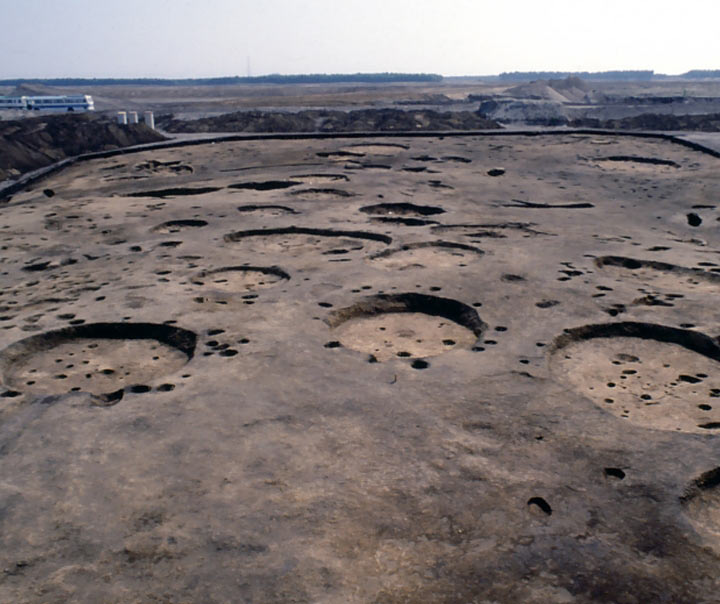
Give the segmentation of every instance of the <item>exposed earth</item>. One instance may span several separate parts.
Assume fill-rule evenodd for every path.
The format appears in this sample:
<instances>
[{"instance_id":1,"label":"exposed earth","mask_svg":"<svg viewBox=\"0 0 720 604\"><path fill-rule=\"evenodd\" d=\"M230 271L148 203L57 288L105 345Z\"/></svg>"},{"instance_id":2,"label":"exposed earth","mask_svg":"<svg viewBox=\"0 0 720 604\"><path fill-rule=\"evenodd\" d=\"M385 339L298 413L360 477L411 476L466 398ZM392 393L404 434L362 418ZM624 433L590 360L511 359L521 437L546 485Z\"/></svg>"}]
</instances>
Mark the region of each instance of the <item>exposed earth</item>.
<instances>
[{"instance_id":1,"label":"exposed earth","mask_svg":"<svg viewBox=\"0 0 720 604\"><path fill-rule=\"evenodd\" d=\"M105 151L138 144L162 141L165 137L143 124L136 124L121 126L93 114L73 115L64 114L0 121L0 181L15 179L24 173L48 166L63 159L90 152ZM16 117L20 112L14 112Z\"/></svg>"},{"instance_id":2,"label":"exposed earth","mask_svg":"<svg viewBox=\"0 0 720 604\"><path fill-rule=\"evenodd\" d=\"M114 119L115 111L154 111L157 124L171 132L289 132L332 131L484 129L494 122L510 127L533 125L552 126L599 127L650 130L694 130L717 131L717 116L720 112L720 79L594 80L573 77L516 82L490 77L449 77L437 82L378 84L367 83L301 84L180 85L91 85L80 87L52 87L34 83L0 87L0 94L28 95L43 94L92 94L97 112ZM0 112L0 118L21 117L17 112Z\"/></svg>"},{"instance_id":3,"label":"exposed earth","mask_svg":"<svg viewBox=\"0 0 720 604\"><path fill-rule=\"evenodd\" d=\"M467 111L442 112L426 109L413 110L389 109L368 109L348 111L308 110L296 112L261 112L245 111L192 120L178 120L168 116L158 120L158 125L168 132L361 132L473 130L497 129L501 127L497 122L485 118L475 112Z\"/></svg>"},{"instance_id":4,"label":"exposed earth","mask_svg":"<svg viewBox=\"0 0 720 604\"><path fill-rule=\"evenodd\" d=\"M720 113L693 115L673 115L648 113L619 119L603 120L591 118L573 120L569 123L574 127L584 127L620 130L689 131L720 132Z\"/></svg>"},{"instance_id":5,"label":"exposed earth","mask_svg":"<svg viewBox=\"0 0 720 604\"><path fill-rule=\"evenodd\" d=\"M0 446L3 474L0 484L0 601L20 604L79 602L236 603L681 603L716 602L720 584L720 322L716 311L720 280L720 176L717 157L668 141L625 136L559 133L542 135L387 137L233 141L147 151L82 162L32 185L1 206L0 239Z\"/></svg>"}]
</instances>

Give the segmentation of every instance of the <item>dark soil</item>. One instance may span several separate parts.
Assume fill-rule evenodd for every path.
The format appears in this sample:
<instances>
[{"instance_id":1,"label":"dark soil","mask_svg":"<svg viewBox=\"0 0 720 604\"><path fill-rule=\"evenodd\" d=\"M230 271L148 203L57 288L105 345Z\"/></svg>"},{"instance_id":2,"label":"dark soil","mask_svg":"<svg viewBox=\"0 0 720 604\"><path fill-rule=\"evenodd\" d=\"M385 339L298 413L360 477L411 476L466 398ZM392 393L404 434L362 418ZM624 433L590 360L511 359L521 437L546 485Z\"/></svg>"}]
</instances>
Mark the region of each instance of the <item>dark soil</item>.
<instances>
[{"instance_id":1,"label":"dark soil","mask_svg":"<svg viewBox=\"0 0 720 604\"><path fill-rule=\"evenodd\" d=\"M83 115L56 115L18 120L0 121L0 181L14 178L23 173L47 166L62 159L89 152L109 150L139 144L166 140L162 135L142 124L121 126L97 116L85 114Z\"/></svg>"},{"instance_id":2,"label":"dark soil","mask_svg":"<svg viewBox=\"0 0 720 604\"><path fill-rule=\"evenodd\" d=\"M366 109L346 112L342 111L307 110L294 113L286 112L261 112L257 111L239 112L188 121L175 119L171 116L162 116L158 118L159 126L169 132L328 132L405 131L478 130L501 128L499 124L470 111L454 112L439 112L431 110L405 111L396 109Z\"/></svg>"},{"instance_id":3,"label":"dark soil","mask_svg":"<svg viewBox=\"0 0 720 604\"><path fill-rule=\"evenodd\" d=\"M583 118L570 121L569 126L574 127L583 127L623 130L649 130L664 131L683 130L713 132L720 132L720 114L680 115L656 114L649 113L627 118L603 120L592 118Z\"/></svg>"}]
</instances>

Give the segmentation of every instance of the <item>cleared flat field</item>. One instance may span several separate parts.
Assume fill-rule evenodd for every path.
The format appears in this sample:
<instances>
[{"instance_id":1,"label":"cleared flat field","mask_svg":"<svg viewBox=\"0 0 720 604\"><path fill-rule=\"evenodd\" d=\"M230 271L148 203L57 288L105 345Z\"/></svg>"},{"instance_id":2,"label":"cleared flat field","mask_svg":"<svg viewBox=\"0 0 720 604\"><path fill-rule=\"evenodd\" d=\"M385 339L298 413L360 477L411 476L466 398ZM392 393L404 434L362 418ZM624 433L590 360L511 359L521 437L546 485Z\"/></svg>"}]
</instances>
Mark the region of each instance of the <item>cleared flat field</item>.
<instances>
[{"instance_id":1,"label":"cleared flat field","mask_svg":"<svg viewBox=\"0 0 720 604\"><path fill-rule=\"evenodd\" d=\"M667 141L566 134L562 135L239 141L130 154L75 165L0 205L0 341L1 561L0 600L10 602L374 602L378 603L561 602L710 602L717 598L720 545L720 364L718 296L720 289L720 178L715 157Z\"/></svg>"}]
</instances>

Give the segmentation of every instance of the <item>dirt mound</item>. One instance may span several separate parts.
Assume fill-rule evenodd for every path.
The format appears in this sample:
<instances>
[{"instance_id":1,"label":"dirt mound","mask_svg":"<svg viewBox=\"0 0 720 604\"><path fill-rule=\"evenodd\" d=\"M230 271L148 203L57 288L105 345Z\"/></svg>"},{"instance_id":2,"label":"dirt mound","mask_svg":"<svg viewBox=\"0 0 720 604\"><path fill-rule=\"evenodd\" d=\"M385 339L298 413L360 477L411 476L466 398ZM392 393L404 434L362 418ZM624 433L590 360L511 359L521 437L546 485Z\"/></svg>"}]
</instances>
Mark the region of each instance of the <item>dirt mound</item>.
<instances>
[{"instance_id":1,"label":"dirt mound","mask_svg":"<svg viewBox=\"0 0 720 604\"><path fill-rule=\"evenodd\" d=\"M557 91L568 91L579 90L586 93L590 91L591 89L585 81L576 76L571 76L561 80L555 80L553 79L549 80L549 84Z\"/></svg>"},{"instance_id":2,"label":"dirt mound","mask_svg":"<svg viewBox=\"0 0 720 604\"><path fill-rule=\"evenodd\" d=\"M587 103L597 101L599 96L579 77L569 77L561 80L538 80L516 86L506 90L505 94L510 97L517 98L552 101L562 103Z\"/></svg>"},{"instance_id":3,"label":"dirt mound","mask_svg":"<svg viewBox=\"0 0 720 604\"><path fill-rule=\"evenodd\" d=\"M562 103L567 101L566 97L551 87L548 81L540 80L522 84L511 88L506 91L506 95L514 98L518 98L540 100L548 100Z\"/></svg>"},{"instance_id":4,"label":"dirt mound","mask_svg":"<svg viewBox=\"0 0 720 604\"><path fill-rule=\"evenodd\" d=\"M568 122L568 113L562 103L554 101L529 99L523 100L499 99L501 100L491 100L481 103L479 113L489 119L495 120L500 123L522 123L533 125L553 126L564 125Z\"/></svg>"},{"instance_id":5,"label":"dirt mound","mask_svg":"<svg viewBox=\"0 0 720 604\"><path fill-rule=\"evenodd\" d=\"M107 150L143 143L165 140L163 136L143 124L120 126L94 115L57 115L0 122L0 181L17 177L22 173L43 167L65 158L89 152Z\"/></svg>"},{"instance_id":6,"label":"dirt mound","mask_svg":"<svg viewBox=\"0 0 720 604\"><path fill-rule=\"evenodd\" d=\"M395 109L365 109L346 112L342 111L323 111L307 110L294 113L284 112L263 112L257 111L239 112L189 121L175 119L171 116L163 116L157 119L160 127L169 132L355 132L370 131L475 130L501 128L498 123L470 111L456 112L440 112L429 110L406 111Z\"/></svg>"},{"instance_id":7,"label":"dirt mound","mask_svg":"<svg viewBox=\"0 0 720 604\"><path fill-rule=\"evenodd\" d=\"M592 118L587 118L572 120L569 124L574 127L586 127L619 130L658 130L662 131L685 130L709 132L720 132L720 113L693 115L674 115L649 113L620 119L601 120Z\"/></svg>"},{"instance_id":8,"label":"dirt mound","mask_svg":"<svg viewBox=\"0 0 720 604\"><path fill-rule=\"evenodd\" d=\"M418 98L408 99L395 101L395 105L449 105L454 102L453 98L445 94L431 93L423 94Z\"/></svg>"},{"instance_id":9,"label":"dirt mound","mask_svg":"<svg viewBox=\"0 0 720 604\"><path fill-rule=\"evenodd\" d=\"M588 86L588 84L578 77L569 77L561 80L549 80L549 86L556 92L563 95L569 102L576 103L584 103L598 101L597 93Z\"/></svg>"}]
</instances>

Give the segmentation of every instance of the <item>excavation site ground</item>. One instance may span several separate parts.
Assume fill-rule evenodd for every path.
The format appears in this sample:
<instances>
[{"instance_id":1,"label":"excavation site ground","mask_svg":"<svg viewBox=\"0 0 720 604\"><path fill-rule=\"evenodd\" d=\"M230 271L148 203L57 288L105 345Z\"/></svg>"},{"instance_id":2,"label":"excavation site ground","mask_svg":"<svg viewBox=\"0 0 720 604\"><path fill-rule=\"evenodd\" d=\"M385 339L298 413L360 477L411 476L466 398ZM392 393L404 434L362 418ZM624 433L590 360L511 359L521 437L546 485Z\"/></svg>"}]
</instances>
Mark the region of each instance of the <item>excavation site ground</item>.
<instances>
[{"instance_id":1,"label":"excavation site ground","mask_svg":"<svg viewBox=\"0 0 720 604\"><path fill-rule=\"evenodd\" d=\"M531 135L411 136L228 141L131 152L77 163L12 194L0 207L0 528L0 602L215 603L674 603L717 602L720 580L720 159L667 139L566 132Z\"/></svg>"}]
</instances>

